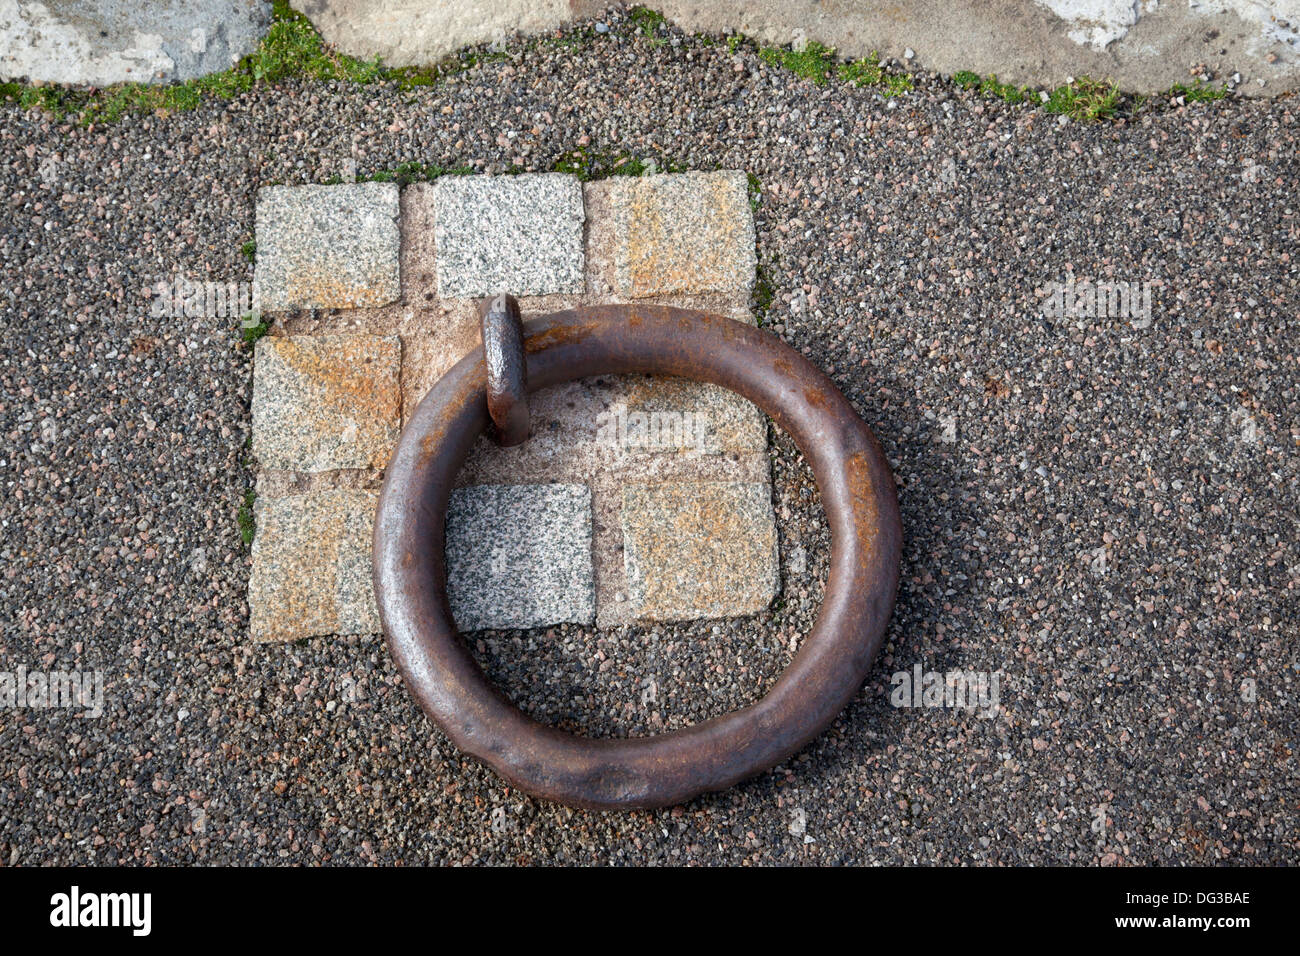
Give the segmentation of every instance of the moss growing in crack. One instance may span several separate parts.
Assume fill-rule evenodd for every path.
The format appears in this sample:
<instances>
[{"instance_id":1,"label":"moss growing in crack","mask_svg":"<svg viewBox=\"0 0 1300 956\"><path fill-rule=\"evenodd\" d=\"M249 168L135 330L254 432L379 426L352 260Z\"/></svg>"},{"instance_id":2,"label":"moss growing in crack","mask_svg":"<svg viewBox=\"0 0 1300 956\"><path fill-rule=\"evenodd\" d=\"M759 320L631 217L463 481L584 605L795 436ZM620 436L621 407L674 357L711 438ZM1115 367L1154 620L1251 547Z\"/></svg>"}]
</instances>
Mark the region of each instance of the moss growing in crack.
<instances>
[{"instance_id":1,"label":"moss growing in crack","mask_svg":"<svg viewBox=\"0 0 1300 956\"><path fill-rule=\"evenodd\" d=\"M1042 105L1048 112L1067 116L1081 122L1093 122L1118 118L1121 114L1122 94L1116 85L1084 76L1044 94L1026 86L1017 86L1000 82L994 74L982 77L970 71L958 71L952 75L953 82L963 89L977 92L983 96L999 99L1011 105ZM1130 113L1140 106L1142 98L1135 98L1129 103Z\"/></svg>"},{"instance_id":2,"label":"moss growing in crack","mask_svg":"<svg viewBox=\"0 0 1300 956\"><path fill-rule=\"evenodd\" d=\"M771 605L771 621L773 625L779 625L783 623L786 617L787 607L787 602L784 593L778 595Z\"/></svg>"},{"instance_id":3,"label":"moss growing in crack","mask_svg":"<svg viewBox=\"0 0 1300 956\"><path fill-rule=\"evenodd\" d=\"M1210 102L1225 98L1228 94L1228 90L1223 87L1212 87L1198 79L1193 85L1177 84L1166 91L1165 95L1173 99L1181 98L1186 103Z\"/></svg>"},{"instance_id":4,"label":"moss growing in crack","mask_svg":"<svg viewBox=\"0 0 1300 956\"><path fill-rule=\"evenodd\" d=\"M1013 85L1000 82L995 74L982 77L970 71L959 71L951 77L957 85L966 90L974 90L985 96L1000 99L1012 106L1027 103L1036 104L1041 102L1037 92L1026 86L1017 87Z\"/></svg>"},{"instance_id":5,"label":"moss growing in crack","mask_svg":"<svg viewBox=\"0 0 1300 956\"><path fill-rule=\"evenodd\" d=\"M635 6L630 9L628 16L635 26L638 33L654 45L660 45L667 41L659 35L660 29L664 27L667 21L663 14L643 6Z\"/></svg>"},{"instance_id":6,"label":"moss growing in crack","mask_svg":"<svg viewBox=\"0 0 1300 956\"><path fill-rule=\"evenodd\" d=\"M445 175L468 175L474 173L473 167L467 165L458 167L444 167L437 164L422 163L415 161L406 161L393 168L356 175L350 179L345 179L342 175L334 174L320 181L320 185L335 185L352 182L393 182L402 187L419 182L431 182Z\"/></svg>"},{"instance_id":7,"label":"moss growing in crack","mask_svg":"<svg viewBox=\"0 0 1300 956\"><path fill-rule=\"evenodd\" d=\"M747 189L751 212L756 214L761 202L762 194L762 186L761 182L757 176L751 172L747 172Z\"/></svg>"},{"instance_id":8,"label":"moss growing in crack","mask_svg":"<svg viewBox=\"0 0 1300 956\"><path fill-rule=\"evenodd\" d=\"M758 56L766 63L789 70L819 86L825 85L836 69L833 49L815 41L809 41L802 51L776 47L760 47Z\"/></svg>"},{"instance_id":9,"label":"moss growing in crack","mask_svg":"<svg viewBox=\"0 0 1300 956\"><path fill-rule=\"evenodd\" d=\"M241 254L251 263L255 263L256 253L256 240L249 240L241 245L240 250Z\"/></svg>"},{"instance_id":10,"label":"moss growing in crack","mask_svg":"<svg viewBox=\"0 0 1300 956\"><path fill-rule=\"evenodd\" d=\"M508 59L510 54L504 51L488 49L484 47L473 47L453 53L430 65L399 67L382 67L379 81L391 84L400 90L407 91L434 86L449 77L485 64Z\"/></svg>"},{"instance_id":11,"label":"moss growing in crack","mask_svg":"<svg viewBox=\"0 0 1300 956\"><path fill-rule=\"evenodd\" d=\"M357 176L356 181L361 182L369 181L394 182L403 187L416 182L430 182L446 175L467 175L475 172L471 166L450 167L412 161L402 163L390 170L383 170L368 174Z\"/></svg>"},{"instance_id":12,"label":"moss growing in crack","mask_svg":"<svg viewBox=\"0 0 1300 956\"><path fill-rule=\"evenodd\" d=\"M1113 119L1117 116L1120 94L1118 86L1089 78L1085 76L1057 88L1050 93L1045 108L1048 112L1067 116L1081 122L1092 122Z\"/></svg>"},{"instance_id":13,"label":"moss growing in crack","mask_svg":"<svg viewBox=\"0 0 1300 956\"><path fill-rule=\"evenodd\" d=\"M1024 86L1018 87L998 81L996 75L989 75L982 80L979 87L980 92L985 95L1002 100L1011 105L1017 105L1028 102L1036 102L1038 98L1035 92Z\"/></svg>"},{"instance_id":14,"label":"moss growing in crack","mask_svg":"<svg viewBox=\"0 0 1300 956\"><path fill-rule=\"evenodd\" d=\"M1116 85L1083 76L1048 92L1040 92L1027 86L1017 86L1000 82L994 74L982 77L970 71L960 71L952 75L952 81L962 89L974 91L985 97L996 98L1011 105L1041 105L1047 112L1067 116L1079 122L1093 122L1116 119L1124 115L1133 115L1147 99L1143 97L1125 97Z\"/></svg>"},{"instance_id":15,"label":"moss growing in crack","mask_svg":"<svg viewBox=\"0 0 1300 956\"><path fill-rule=\"evenodd\" d=\"M578 27L563 30L551 35L545 36L537 39L537 45L560 49L577 49L596 39L599 35L595 30L589 27ZM651 41L656 45L664 42L661 38ZM502 53L501 58L509 55Z\"/></svg>"},{"instance_id":16,"label":"moss growing in crack","mask_svg":"<svg viewBox=\"0 0 1300 956\"><path fill-rule=\"evenodd\" d=\"M59 87L37 86L26 86L15 83L8 83L0 88L0 101L16 103L23 110L38 109L61 121L71 115L78 115L83 108L92 98L93 94L87 91L70 90Z\"/></svg>"},{"instance_id":17,"label":"moss growing in crack","mask_svg":"<svg viewBox=\"0 0 1300 956\"><path fill-rule=\"evenodd\" d=\"M257 496L254 489L250 488L245 491L244 498L238 510L236 518L241 539L245 547L251 546L254 540L256 532L256 523L254 513L254 504Z\"/></svg>"},{"instance_id":18,"label":"moss growing in crack","mask_svg":"<svg viewBox=\"0 0 1300 956\"><path fill-rule=\"evenodd\" d=\"M445 71L436 66L430 67L408 67L394 68L389 70L386 78L392 82L400 89L409 90L436 85L445 75Z\"/></svg>"},{"instance_id":19,"label":"moss growing in crack","mask_svg":"<svg viewBox=\"0 0 1300 956\"><path fill-rule=\"evenodd\" d=\"M914 84L910 75L901 74L887 74L881 86L882 95L889 97L900 95L913 89Z\"/></svg>"},{"instance_id":20,"label":"moss growing in crack","mask_svg":"<svg viewBox=\"0 0 1300 956\"><path fill-rule=\"evenodd\" d=\"M619 176L637 177L658 172L684 172L687 167L670 160L659 159L643 160L625 153L610 153L583 147L565 152L553 164L552 171L570 174L585 182Z\"/></svg>"},{"instance_id":21,"label":"moss growing in crack","mask_svg":"<svg viewBox=\"0 0 1300 956\"><path fill-rule=\"evenodd\" d=\"M271 326L270 321L264 318L258 313L250 312L241 318L241 324L242 338L247 348L252 349L256 342L266 335Z\"/></svg>"},{"instance_id":22,"label":"moss growing in crack","mask_svg":"<svg viewBox=\"0 0 1300 956\"><path fill-rule=\"evenodd\" d=\"M878 53L873 52L870 56L842 65L839 70L840 77L858 87L878 84L883 79L884 71L880 65Z\"/></svg>"},{"instance_id":23,"label":"moss growing in crack","mask_svg":"<svg viewBox=\"0 0 1300 956\"><path fill-rule=\"evenodd\" d=\"M381 77L384 72L379 60L364 61L327 49L319 33L305 16L292 9L286 0L276 0L273 4L273 20L267 35L256 52L245 58L236 69L245 71L258 83L273 83L295 76L321 80L345 80L360 83L369 83Z\"/></svg>"},{"instance_id":24,"label":"moss growing in crack","mask_svg":"<svg viewBox=\"0 0 1300 956\"><path fill-rule=\"evenodd\" d=\"M811 40L801 51L774 47L757 47L758 55L765 63L789 70L819 86L826 85L832 77L859 87L874 87L885 97L892 97L912 89L914 85L911 77L904 73L892 73L885 70L876 51L866 57L846 63L837 63L835 49ZM733 53L745 40L742 36L734 35L729 38L729 52Z\"/></svg>"},{"instance_id":25,"label":"moss growing in crack","mask_svg":"<svg viewBox=\"0 0 1300 956\"><path fill-rule=\"evenodd\" d=\"M767 315L775 298L775 289L771 275L771 264L760 262L756 269L756 276L752 296L752 306L757 325L762 328L766 323Z\"/></svg>"},{"instance_id":26,"label":"moss growing in crack","mask_svg":"<svg viewBox=\"0 0 1300 956\"><path fill-rule=\"evenodd\" d=\"M892 97L912 89L914 85L910 76L900 73L889 73L881 66L878 52L874 52L868 56L839 66L836 74L843 80L859 87L876 87L885 97Z\"/></svg>"}]
</instances>

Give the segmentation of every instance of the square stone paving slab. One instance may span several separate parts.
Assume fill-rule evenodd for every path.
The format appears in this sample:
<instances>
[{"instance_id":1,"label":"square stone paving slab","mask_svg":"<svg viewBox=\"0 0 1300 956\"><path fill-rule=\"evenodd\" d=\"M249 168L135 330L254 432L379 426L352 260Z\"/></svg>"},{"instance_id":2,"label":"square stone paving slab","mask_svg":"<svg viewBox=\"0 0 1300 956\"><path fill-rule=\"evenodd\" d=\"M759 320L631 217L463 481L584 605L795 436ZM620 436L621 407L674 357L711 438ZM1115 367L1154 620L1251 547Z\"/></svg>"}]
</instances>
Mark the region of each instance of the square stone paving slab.
<instances>
[{"instance_id":1,"label":"square stone paving slab","mask_svg":"<svg viewBox=\"0 0 1300 956\"><path fill-rule=\"evenodd\" d=\"M483 485L460 488L453 492L448 513L446 537L449 600L455 622L461 631L495 628L532 628L567 622L590 624L595 620L595 590L592 563L591 492L585 485L552 484L544 485Z\"/></svg>"},{"instance_id":2,"label":"square stone paving slab","mask_svg":"<svg viewBox=\"0 0 1300 956\"><path fill-rule=\"evenodd\" d=\"M564 174L529 174L514 176L445 176L433 183L437 284L441 298L467 298L485 296L507 291L516 296L583 292L584 286L584 212L581 182Z\"/></svg>"},{"instance_id":3,"label":"square stone paving slab","mask_svg":"<svg viewBox=\"0 0 1300 956\"><path fill-rule=\"evenodd\" d=\"M382 306L396 301L401 296L399 258L399 189L395 183L372 183L267 187L259 190L256 211L256 264L253 289L260 310L268 312L313 308L343 309Z\"/></svg>"},{"instance_id":4,"label":"square stone paving slab","mask_svg":"<svg viewBox=\"0 0 1300 956\"><path fill-rule=\"evenodd\" d=\"M746 175L736 170L618 178L587 185L588 202L596 211L591 224L590 246L601 254L589 271L592 292L608 288L617 295L637 298L681 294L733 293L747 295L753 284L756 268L755 235Z\"/></svg>"},{"instance_id":5,"label":"square stone paving slab","mask_svg":"<svg viewBox=\"0 0 1300 956\"><path fill-rule=\"evenodd\" d=\"M359 489L337 489L279 498L259 498L255 503L256 534L252 548L252 565L249 588L250 628L254 641L292 640L319 635L371 634L381 631L372 585L371 538L378 493Z\"/></svg>"},{"instance_id":6,"label":"square stone paving slab","mask_svg":"<svg viewBox=\"0 0 1300 956\"><path fill-rule=\"evenodd\" d=\"M768 608L777 591L779 574L775 519L767 482L681 482L670 484L627 485L623 488L621 518L624 540L624 558L632 613L637 619L662 621L728 617L759 613Z\"/></svg>"},{"instance_id":7,"label":"square stone paving slab","mask_svg":"<svg viewBox=\"0 0 1300 956\"><path fill-rule=\"evenodd\" d=\"M323 335L318 336L277 336L260 339L256 346L252 405L253 427L253 451L263 468L304 472L385 467L399 431L401 346L397 336Z\"/></svg>"}]
</instances>

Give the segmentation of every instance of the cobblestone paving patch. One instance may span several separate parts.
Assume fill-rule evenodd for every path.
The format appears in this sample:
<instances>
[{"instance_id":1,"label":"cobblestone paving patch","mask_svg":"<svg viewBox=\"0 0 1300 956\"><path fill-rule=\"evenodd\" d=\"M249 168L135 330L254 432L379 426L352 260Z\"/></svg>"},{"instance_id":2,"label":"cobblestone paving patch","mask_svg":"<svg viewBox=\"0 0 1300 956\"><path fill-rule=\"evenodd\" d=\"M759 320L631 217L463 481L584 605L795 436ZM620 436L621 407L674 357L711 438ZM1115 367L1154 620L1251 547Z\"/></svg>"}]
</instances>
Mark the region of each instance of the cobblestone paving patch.
<instances>
[{"instance_id":1,"label":"cobblestone paving patch","mask_svg":"<svg viewBox=\"0 0 1300 956\"><path fill-rule=\"evenodd\" d=\"M374 492L401 424L442 374L480 343L474 297L506 289L519 297L525 318L566 308L628 300L702 308L746 321L754 272L753 226L744 173L721 172L586 183L565 175L447 177L387 193L386 203L401 209L400 300L379 307L286 315L258 346L254 388L254 451L263 470L258 489L273 498L342 490ZM530 396L533 435L524 445L502 450L486 436L476 444L460 476L448 532L449 592L460 628L525 628L572 622L612 626L645 619L673 620L753 613L770 604L776 575L762 560L775 533L770 504L740 513L742 503L768 495L767 420L753 404L717 386L673 378L623 374L555 385ZM265 220L278 249L294 248L304 275L333 268L327 257L313 262L310 209L319 207L321 186L262 193L259 205L259 275ZM718 505L718 522L692 525L696 546L681 553L638 532L653 532L653 517L626 518L627 485L664 487L657 497L633 499L642 510L660 501L663 521L675 486L692 489L682 505L701 522L715 512L694 496ZM355 620L297 614L295 627L258 633L353 633L375 626L367 608L358 607ZM266 577L288 564L268 564L253 600L267 600ZM681 575L709 577L702 591L686 588ZM284 533L276 522L258 529L259 537ZM732 539L753 532L752 548ZM637 543L635 556L624 554L627 540Z\"/></svg>"}]
</instances>

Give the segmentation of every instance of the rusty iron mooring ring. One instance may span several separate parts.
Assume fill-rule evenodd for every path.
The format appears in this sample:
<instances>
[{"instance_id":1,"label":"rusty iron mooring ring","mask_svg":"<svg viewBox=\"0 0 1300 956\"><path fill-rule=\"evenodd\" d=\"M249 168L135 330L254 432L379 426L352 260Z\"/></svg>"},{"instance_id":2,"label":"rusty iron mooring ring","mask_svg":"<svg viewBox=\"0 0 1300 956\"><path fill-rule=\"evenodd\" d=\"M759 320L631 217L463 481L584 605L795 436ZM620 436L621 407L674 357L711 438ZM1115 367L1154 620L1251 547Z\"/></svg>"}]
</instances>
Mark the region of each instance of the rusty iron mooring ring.
<instances>
[{"instance_id":1,"label":"rusty iron mooring ring","mask_svg":"<svg viewBox=\"0 0 1300 956\"><path fill-rule=\"evenodd\" d=\"M658 373L716 383L756 403L793 437L815 474L831 531L832 553L825 599L815 626L779 680L761 700L743 709L670 733L642 738L598 739L575 736L538 723L520 712L491 685L458 636L447 600L444 537L446 508L458 469L488 421L483 349L468 354L429 391L405 427L391 461L379 502L374 541L374 569L379 609L391 650L407 684L423 708L457 746L483 761L507 781L535 795L570 805L602 809L646 808L682 803L701 793L726 788L783 761L819 734L858 691L882 642L897 588L902 533L895 488L884 454L872 433L826 375L774 336L724 317L669 307L607 306L561 312L524 323L529 391L579 378L614 373Z\"/></svg>"}]
</instances>

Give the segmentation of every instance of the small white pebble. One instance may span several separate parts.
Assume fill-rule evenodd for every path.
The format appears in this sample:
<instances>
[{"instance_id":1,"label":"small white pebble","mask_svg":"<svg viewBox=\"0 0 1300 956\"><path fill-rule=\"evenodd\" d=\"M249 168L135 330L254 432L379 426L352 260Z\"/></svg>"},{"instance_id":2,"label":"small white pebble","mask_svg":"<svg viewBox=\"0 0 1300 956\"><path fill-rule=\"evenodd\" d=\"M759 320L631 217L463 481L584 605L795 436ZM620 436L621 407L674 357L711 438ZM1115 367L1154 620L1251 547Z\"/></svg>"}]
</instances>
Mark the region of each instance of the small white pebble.
<instances>
[{"instance_id":1,"label":"small white pebble","mask_svg":"<svg viewBox=\"0 0 1300 956\"><path fill-rule=\"evenodd\" d=\"M791 809L790 818L790 822L788 826L788 831L791 835L798 836L802 836L806 834L807 816L805 809L801 807L795 807Z\"/></svg>"}]
</instances>

